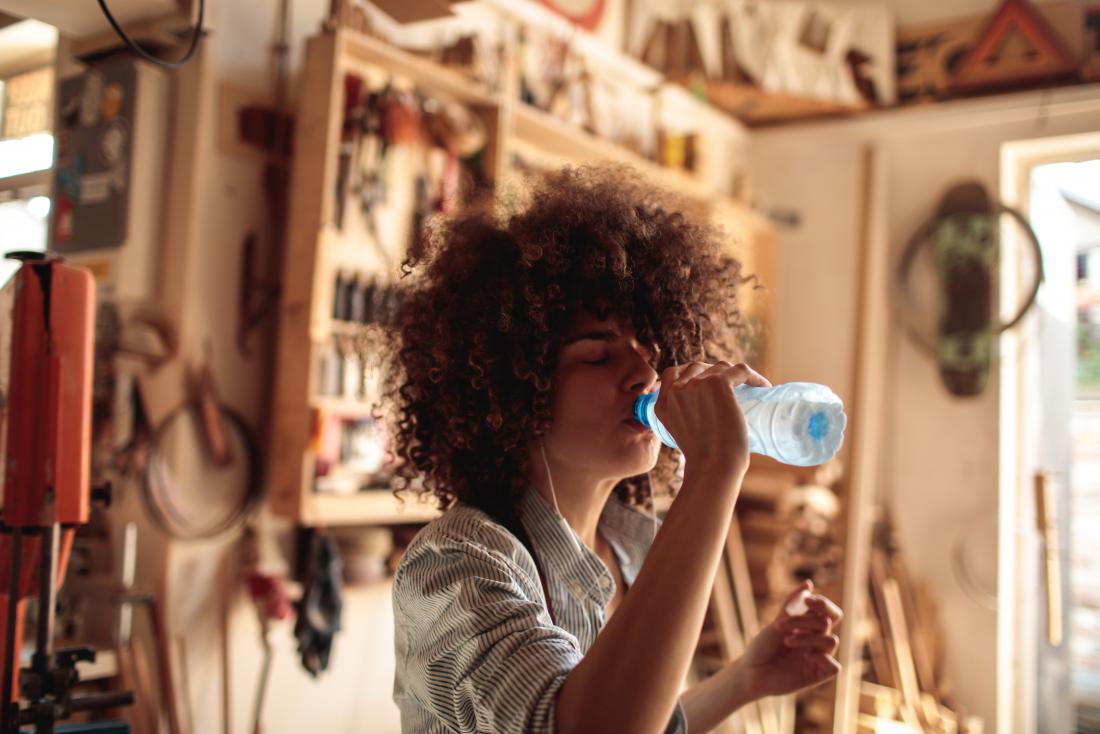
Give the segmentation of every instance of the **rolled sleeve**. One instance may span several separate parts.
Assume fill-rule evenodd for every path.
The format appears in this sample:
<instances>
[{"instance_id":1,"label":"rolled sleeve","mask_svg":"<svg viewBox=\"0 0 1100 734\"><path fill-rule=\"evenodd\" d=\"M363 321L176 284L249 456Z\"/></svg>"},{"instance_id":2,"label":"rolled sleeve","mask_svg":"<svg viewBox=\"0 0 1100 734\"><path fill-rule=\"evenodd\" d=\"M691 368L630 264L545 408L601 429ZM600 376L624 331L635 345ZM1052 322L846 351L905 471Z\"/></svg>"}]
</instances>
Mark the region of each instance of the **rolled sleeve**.
<instances>
[{"instance_id":1,"label":"rolled sleeve","mask_svg":"<svg viewBox=\"0 0 1100 734\"><path fill-rule=\"evenodd\" d=\"M687 728L686 715L681 703L678 700L675 709L668 725L665 730L665 734L687 734Z\"/></svg>"},{"instance_id":2,"label":"rolled sleeve","mask_svg":"<svg viewBox=\"0 0 1100 734\"><path fill-rule=\"evenodd\" d=\"M576 638L553 624L545 608L537 578L506 553L469 538L437 538L410 546L394 579L394 601L398 630L398 654L403 656L404 680L397 680L394 697L411 696L417 708L460 732L553 732L557 692L582 656ZM409 722L409 731L421 730Z\"/></svg>"}]
</instances>

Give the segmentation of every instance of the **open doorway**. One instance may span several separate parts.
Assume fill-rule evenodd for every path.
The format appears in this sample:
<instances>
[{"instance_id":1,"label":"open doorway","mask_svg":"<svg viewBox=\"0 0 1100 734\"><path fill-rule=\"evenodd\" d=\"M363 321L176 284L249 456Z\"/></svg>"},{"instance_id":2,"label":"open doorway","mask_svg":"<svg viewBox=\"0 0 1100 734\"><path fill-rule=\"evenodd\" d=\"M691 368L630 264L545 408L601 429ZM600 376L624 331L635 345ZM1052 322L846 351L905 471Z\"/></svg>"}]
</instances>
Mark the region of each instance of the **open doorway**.
<instances>
[{"instance_id":1,"label":"open doorway","mask_svg":"<svg viewBox=\"0 0 1100 734\"><path fill-rule=\"evenodd\" d=\"M1096 718L1100 676L1100 599L1096 592L1100 575L1100 544L1094 542L1100 523L1100 385L1094 342L1096 315L1089 293L1095 290L1097 263L1090 253L1100 244L1096 180L1100 180L1100 133L1013 142L1002 147L1001 200L1023 211L1039 238L1045 279L1030 319L1003 337L1000 373L1000 487L998 577L998 656L1014 663L998 669L998 714L1012 732L1100 732ZM1032 277L1022 258L1004 258L1001 274L1002 305L1015 304L1021 285ZM1022 235L1006 228L1002 233L1007 242Z\"/></svg>"},{"instance_id":2,"label":"open doorway","mask_svg":"<svg viewBox=\"0 0 1100 734\"><path fill-rule=\"evenodd\" d=\"M1032 169L1030 179L1031 218L1040 237L1060 239L1048 251L1071 261L1051 265L1059 270L1072 268L1073 293L1060 296L1072 299L1075 367L1070 400L1069 441L1070 465L1064 493L1060 493L1070 529L1063 545L1057 537L1044 538L1048 558L1058 553L1068 559L1068 624L1062 639L1069 666L1072 718L1076 732L1100 732L1100 542L1096 541L1100 534L1100 158L1093 160L1045 164ZM1065 287L1069 278L1062 278L1054 287ZM1051 575L1048 571L1044 584L1049 588Z\"/></svg>"}]
</instances>

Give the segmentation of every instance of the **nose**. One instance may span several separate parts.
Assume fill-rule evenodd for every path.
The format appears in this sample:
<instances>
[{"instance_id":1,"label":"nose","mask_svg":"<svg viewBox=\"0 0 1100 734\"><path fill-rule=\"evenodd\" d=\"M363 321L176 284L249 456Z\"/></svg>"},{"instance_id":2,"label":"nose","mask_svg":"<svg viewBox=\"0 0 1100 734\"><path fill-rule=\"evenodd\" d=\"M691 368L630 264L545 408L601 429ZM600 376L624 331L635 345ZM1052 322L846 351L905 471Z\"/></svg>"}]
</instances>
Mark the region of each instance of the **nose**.
<instances>
[{"instance_id":1,"label":"nose","mask_svg":"<svg viewBox=\"0 0 1100 734\"><path fill-rule=\"evenodd\" d=\"M652 356L643 348L635 345L630 348L629 368L624 379L624 388L629 392L635 394L642 394L650 391L657 382L659 375L651 364Z\"/></svg>"}]
</instances>

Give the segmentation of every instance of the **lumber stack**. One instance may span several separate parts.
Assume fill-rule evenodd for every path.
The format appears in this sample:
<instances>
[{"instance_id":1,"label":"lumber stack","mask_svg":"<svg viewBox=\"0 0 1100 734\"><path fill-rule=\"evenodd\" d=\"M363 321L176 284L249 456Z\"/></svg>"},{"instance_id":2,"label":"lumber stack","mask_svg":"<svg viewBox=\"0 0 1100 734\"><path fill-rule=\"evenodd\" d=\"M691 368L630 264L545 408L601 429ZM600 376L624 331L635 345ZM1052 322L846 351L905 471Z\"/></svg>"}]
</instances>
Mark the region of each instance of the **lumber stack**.
<instances>
[{"instance_id":1,"label":"lumber stack","mask_svg":"<svg viewBox=\"0 0 1100 734\"><path fill-rule=\"evenodd\" d=\"M827 582L832 574L830 559L837 559L832 523L837 511L835 495L824 484L831 484L839 475L839 465L807 469L787 466L755 455L739 498L697 653L693 673L697 679L705 678L742 654L745 644L754 638L760 629L778 614L781 601L803 578L812 578L818 584ZM788 734L796 729L796 702L793 696L765 699L746 707L726 721L717 731L753 734Z\"/></svg>"}]
</instances>

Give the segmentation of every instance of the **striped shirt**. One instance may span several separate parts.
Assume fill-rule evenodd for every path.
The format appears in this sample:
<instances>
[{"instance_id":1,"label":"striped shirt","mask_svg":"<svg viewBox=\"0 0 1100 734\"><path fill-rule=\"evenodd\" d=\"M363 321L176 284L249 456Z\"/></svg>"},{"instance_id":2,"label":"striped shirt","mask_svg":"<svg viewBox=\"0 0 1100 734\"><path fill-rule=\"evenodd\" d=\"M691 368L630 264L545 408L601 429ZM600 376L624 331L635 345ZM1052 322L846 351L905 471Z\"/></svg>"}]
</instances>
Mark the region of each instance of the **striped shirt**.
<instances>
[{"instance_id":1,"label":"striped shirt","mask_svg":"<svg viewBox=\"0 0 1100 734\"><path fill-rule=\"evenodd\" d=\"M605 622L605 608L615 592L615 582L601 559L581 542L537 491L529 487L520 502L520 519L539 560L538 567L521 540L478 508L459 503L421 530L403 555L394 579L396 669L394 693L405 734L554 732L556 696L568 675L591 647ZM654 536L653 519L611 495L601 515L598 528L615 553L627 589L633 584ZM684 734L687 728L682 707L678 702L666 732ZM548 607L538 569L543 569L550 602Z\"/></svg>"}]
</instances>

